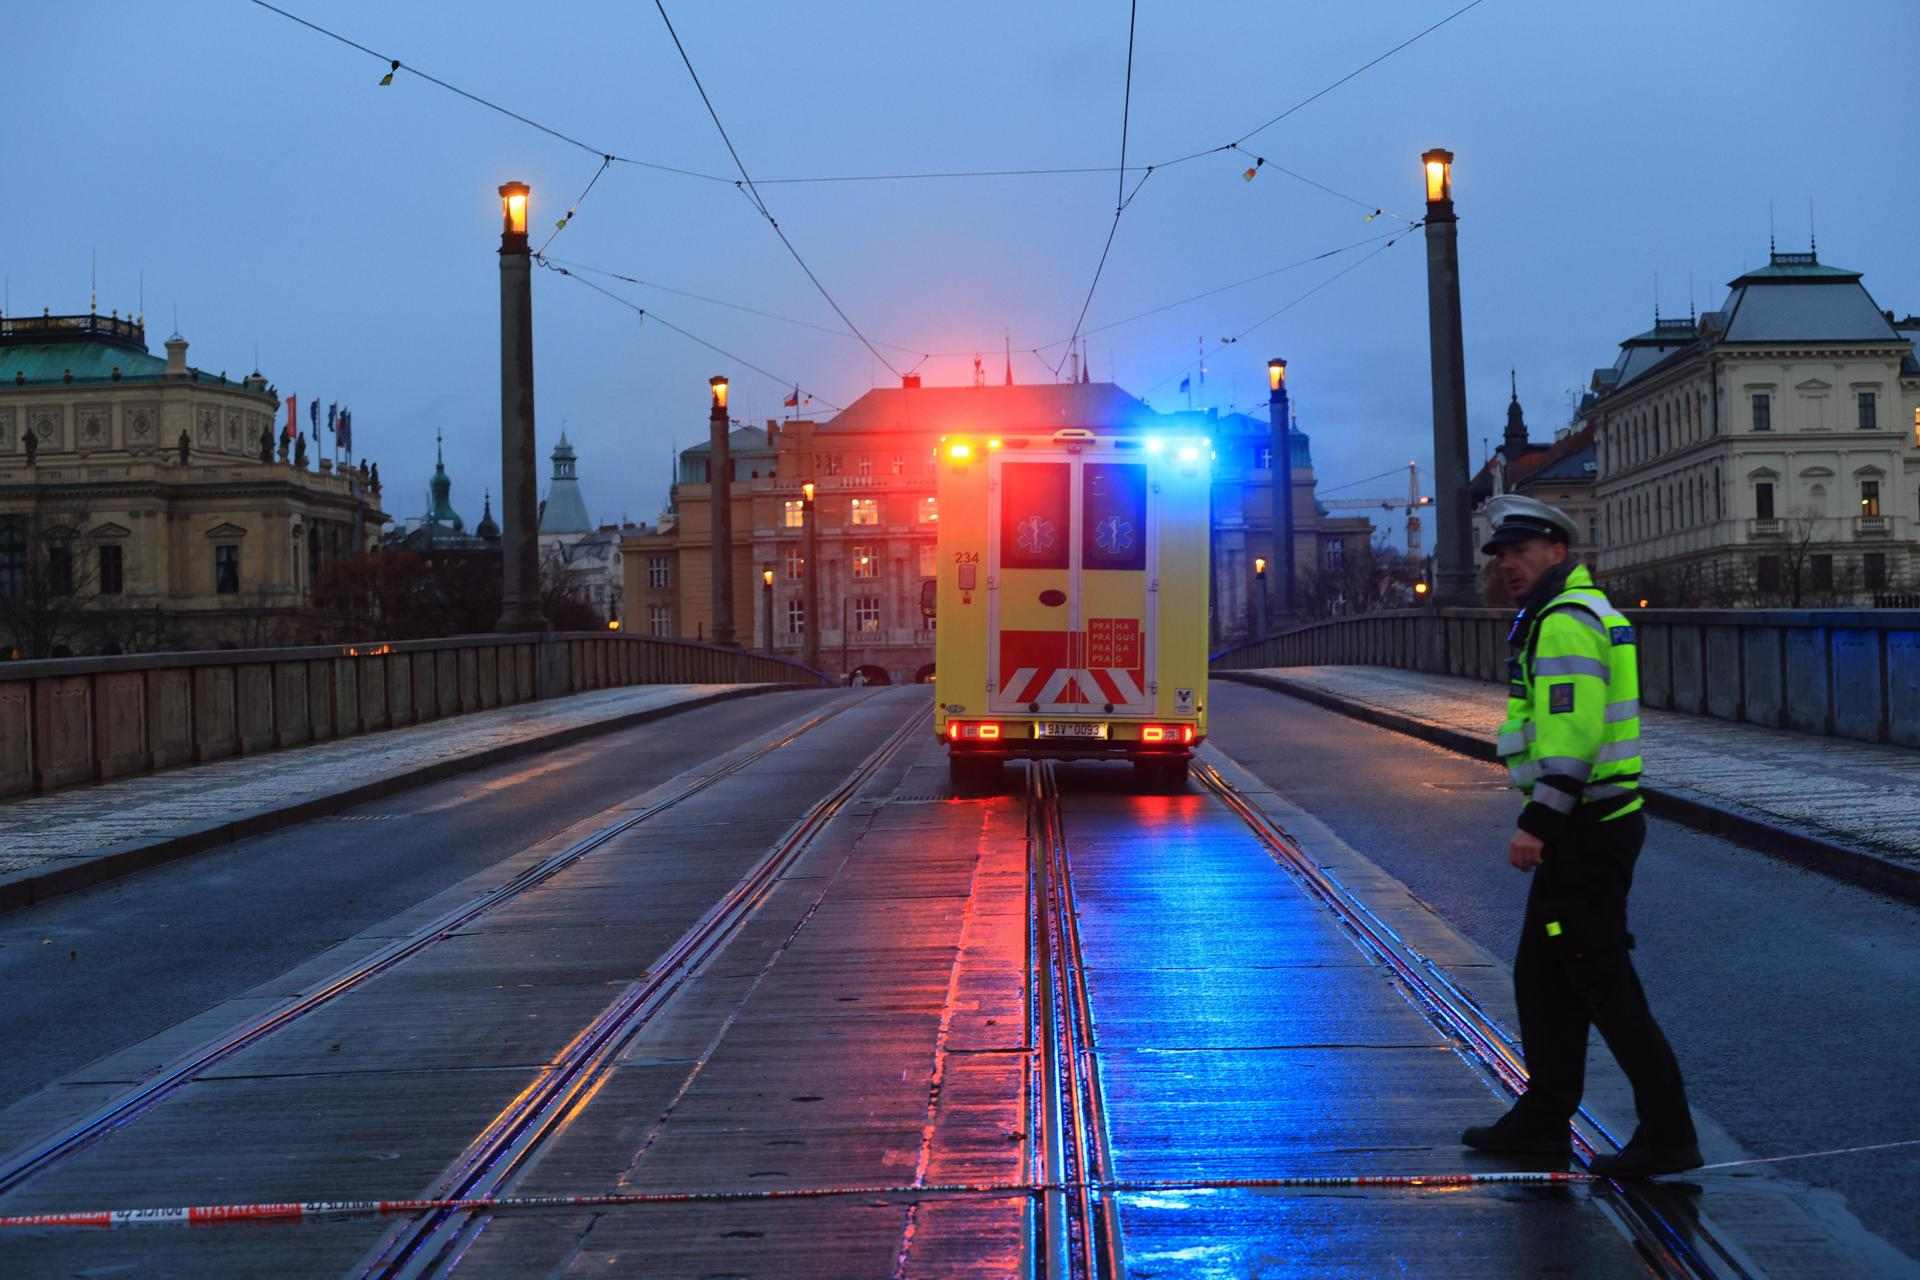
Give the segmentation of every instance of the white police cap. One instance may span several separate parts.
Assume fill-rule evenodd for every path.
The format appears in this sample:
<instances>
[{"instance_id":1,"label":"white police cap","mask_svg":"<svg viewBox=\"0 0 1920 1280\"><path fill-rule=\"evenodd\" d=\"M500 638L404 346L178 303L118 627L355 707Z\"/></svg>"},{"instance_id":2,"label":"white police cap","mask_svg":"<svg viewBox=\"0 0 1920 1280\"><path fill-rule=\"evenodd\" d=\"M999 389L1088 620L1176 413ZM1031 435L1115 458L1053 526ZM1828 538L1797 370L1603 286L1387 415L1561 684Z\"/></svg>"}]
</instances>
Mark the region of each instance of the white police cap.
<instances>
[{"instance_id":1,"label":"white police cap","mask_svg":"<svg viewBox=\"0 0 1920 1280\"><path fill-rule=\"evenodd\" d=\"M1488 515L1494 527L1489 539L1482 547L1483 554L1493 554L1498 547L1537 538L1569 543L1575 540L1577 528L1573 520L1560 510L1534 499L1515 494L1501 494L1488 503Z\"/></svg>"}]
</instances>

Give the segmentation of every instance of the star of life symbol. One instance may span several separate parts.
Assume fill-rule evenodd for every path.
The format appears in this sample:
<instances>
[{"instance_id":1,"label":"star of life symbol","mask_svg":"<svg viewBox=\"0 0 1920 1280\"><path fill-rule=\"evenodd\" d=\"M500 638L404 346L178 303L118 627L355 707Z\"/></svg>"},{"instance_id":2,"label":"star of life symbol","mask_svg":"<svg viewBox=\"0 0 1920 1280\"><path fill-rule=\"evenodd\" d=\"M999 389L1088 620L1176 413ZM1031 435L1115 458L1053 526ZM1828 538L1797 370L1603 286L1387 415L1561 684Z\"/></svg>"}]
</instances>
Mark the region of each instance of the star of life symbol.
<instances>
[{"instance_id":1,"label":"star of life symbol","mask_svg":"<svg viewBox=\"0 0 1920 1280\"><path fill-rule=\"evenodd\" d=\"M1033 515L1019 522L1016 528L1016 543L1019 550L1026 555L1040 555L1052 550L1057 541L1057 529L1053 523L1038 515Z\"/></svg>"},{"instance_id":2,"label":"star of life symbol","mask_svg":"<svg viewBox=\"0 0 1920 1280\"><path fill-rule=\"evenodd\" d=\"M1132 523L1117 516L1110 516L1098 522L1095 529L1095 541L1097 549L1109 555L1119 555L1130 551L1134 545L1135 531Z\"/></svg>"}]
</instances>

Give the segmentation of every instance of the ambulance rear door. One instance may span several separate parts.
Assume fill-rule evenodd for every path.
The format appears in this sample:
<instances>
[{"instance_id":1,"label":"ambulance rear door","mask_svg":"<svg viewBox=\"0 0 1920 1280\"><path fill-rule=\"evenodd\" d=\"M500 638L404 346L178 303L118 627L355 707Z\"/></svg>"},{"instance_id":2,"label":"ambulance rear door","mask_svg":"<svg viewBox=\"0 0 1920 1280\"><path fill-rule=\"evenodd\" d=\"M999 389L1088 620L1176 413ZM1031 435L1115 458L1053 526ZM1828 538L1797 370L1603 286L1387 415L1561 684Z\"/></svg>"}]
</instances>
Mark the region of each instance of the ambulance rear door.
<instances>
[{"instance_id":1,"label":"ambulance rear door","mask_svg":"<svg viewBox=\"0 0 1920 1280\"><path fill-rule=\"evenodd\" d=\"M1085 446L996 451L989 461L989 711L1002 714L1151 715L1154 703L1148 672L1153 669L1152 488L1147 460L1089 444Z\"/></svg>"}]
</instances>

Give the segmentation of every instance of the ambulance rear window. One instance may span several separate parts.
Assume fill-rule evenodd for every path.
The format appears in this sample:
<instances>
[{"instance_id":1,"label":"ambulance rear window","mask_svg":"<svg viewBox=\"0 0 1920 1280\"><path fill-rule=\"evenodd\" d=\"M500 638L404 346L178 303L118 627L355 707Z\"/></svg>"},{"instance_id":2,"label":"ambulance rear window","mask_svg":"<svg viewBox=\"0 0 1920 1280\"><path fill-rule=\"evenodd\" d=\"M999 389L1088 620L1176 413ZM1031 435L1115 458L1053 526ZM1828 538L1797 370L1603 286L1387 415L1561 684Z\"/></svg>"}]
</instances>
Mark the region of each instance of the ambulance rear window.
<instances>
[{"instance_id":1,"label":"ambulance rear window","mask_svg":"<svg viewBox=\"0 0 1920 1280\"><path fill-rule=\"evenodd\" d=\"M1067 569L1069 561L1068 531L1070 524L1070 463L1007 462L1001 469L1002 497L1000 541L1000 564L1007 569Z\"/></svg>"},{"instance_id":2,"label":"ambulance rear window","mask_svg":"<svg viewBox=\"0 0 1920 1280\"><path fill-rule=\"evenodd\" d=\"M1082 566L1087 570L1144 571L1146 564L1145 548L1147 467L1139 463L1088 463L1084 467L1083 529Z\"/></svg>"}]
</instances>

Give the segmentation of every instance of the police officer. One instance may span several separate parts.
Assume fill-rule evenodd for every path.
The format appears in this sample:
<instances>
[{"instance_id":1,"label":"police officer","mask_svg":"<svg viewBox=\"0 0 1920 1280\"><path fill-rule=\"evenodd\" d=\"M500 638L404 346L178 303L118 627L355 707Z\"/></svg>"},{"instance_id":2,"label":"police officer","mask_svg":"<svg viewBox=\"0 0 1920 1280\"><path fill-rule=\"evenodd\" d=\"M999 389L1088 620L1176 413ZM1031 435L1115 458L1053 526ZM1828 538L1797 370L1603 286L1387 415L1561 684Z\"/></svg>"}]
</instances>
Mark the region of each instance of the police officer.
<instances>
[{"instance_id":1,"label":"police officer","mask_svg":"<svg viewBox=\"0 0 1920 1280\"><path fill-rule=\"evenodd\" d=\"M1646 833L1638 780L1640 770L1637 662L1633 629L1568 552L1575 524L1560 510L1520 495L1501 495L1489 505L1494 529L1482 552L1494 556L1510 597L1521 604L1510 634L1508 713L1498 743L1514 785L1528 797L1507 850L1513 867L1533 874L1513 980L1530 1085L1514 1107L1494 1124L1466 1129L1464 1143L1488 1153L1568 1158L1569 1124L1582 1098L1589 1026L1597 1027L1631 1082L1640 1125L1619 1154L1594 1158L1590 1172L1614 1178L1641 1178L1699 1167L1701 1160L1677 1059L1652 1015L1631 961L1626 907L1634 866Z\"/></svg>"}]
</instances>

